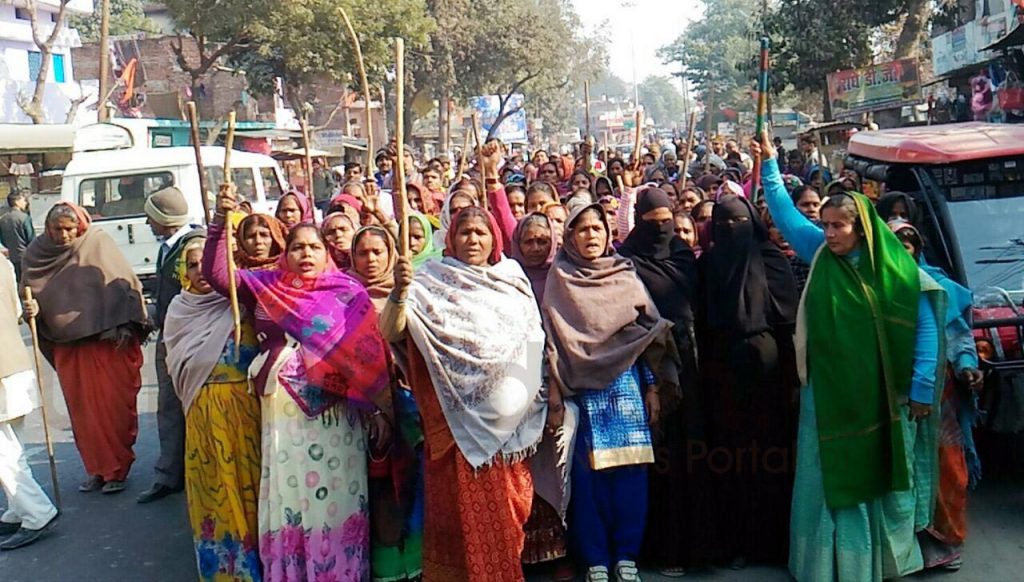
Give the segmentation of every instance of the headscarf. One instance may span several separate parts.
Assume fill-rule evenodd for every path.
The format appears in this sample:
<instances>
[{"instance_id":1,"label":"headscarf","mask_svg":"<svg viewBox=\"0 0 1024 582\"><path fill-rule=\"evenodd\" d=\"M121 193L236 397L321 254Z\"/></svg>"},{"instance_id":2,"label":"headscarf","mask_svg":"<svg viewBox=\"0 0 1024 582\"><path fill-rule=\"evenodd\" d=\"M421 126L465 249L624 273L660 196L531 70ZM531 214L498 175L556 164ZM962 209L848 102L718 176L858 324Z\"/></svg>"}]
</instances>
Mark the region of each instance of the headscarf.
<instances>
[{"instance_id":1,"label":"headscarf","mask_svg":"<svg viewBox=\"0 0 1024 582\"><path fill-rule=\"evenodd\" d=\"M513 242L511 252L512 258L519 262L530 281L538 305L543 305L544 291L548 274L558 251L558 246L554 238L554 231L547 216L543 213L538 212L525 215L519 222L513 234ZM540 225L547 229L552 237L549 254L545 260L539 265L529 265L520 246L522 238L527 228L532 225Z\"/></svg>"},{"instance_id":2,"label":"headscarf","mask_svg":"<svg viewBox=\"0 0 1024 582\"><path fill-rule=\"evenodd\" d=\"M910 195L906 193L897 191L892 191L880 196L875 205L878 215L885 221L889 221L893 219L892 212L896 203L902 201L906 207L909 215L909 220L912 224L916 224L918 220L917 204Z\"/></svg>"},{"instance_id":3,"label":"headscarf","mask_svg":"<svg viewBox=\"0 0 1024 582\"><path fill-rule=\"evenodd\" d=\"M539 314L528 280L517 262L506 258L491 266L470 266L448 255L442 261L428 261L415 274L406 303L407 322L410 339L422 357L454 441L470 466L476 469L488 465L498 458L507 462L520 460L534 451L543 434L547 397L541 390L544 337ZM459 214L485 212L468 209Z\"/></svg>"},{"instance_id":4,"label":"headscarf","mask_svg":"<svg viewBox=\"0 0 1024 582\"><path fill-rule=\"evenodd\" d=\"M436 201L435 203L434 194L421 185L412 183L408 183L406 186L407 192L410 190L416 190L419 195L423 205L424 214L437 214Z\"/></svg>"},{"instance_id":5,"label":"headscarf","mask_svg":"<svg viewBox=\"0 0 1024 582\"><path fill-rule=\"evenodd\" d=\"M944 316L943 326L947 325L966 314L973 304L973 295L972 291L953 280L940 268L928 264L925 259L923 250L924 240L918 229L909 222L901 219L888 221L888 225L895 235L904 230L914 231L921 243L919 250L918 266L937 282L946 292L948 300L946 312Z\"/></svg>"},{"instance_id":6,"label":"headscarf","mask_svg":"<svg viewBox=\"0 0 1024 582\"><path fill-rule=\"evenodd\" d=\"M609 194L605 194L604 196L614 196L615 190L615 185L609 177L601 175L603 176L596 176L592 181L591 191L596 199L598 197L597 190L597 183L605 183L608 188Z\"/></svg>"},{"instance_id":7,"label":"headscarf","mask_svg":"<svg viewBox=\"0 0 1024 582\"><path fill-rule=\"evenodd\" d=\"M434 233L433 228L427 216L417 212L410 212L410 218L420 224L424 233L424 244L421 250L412 257L412 263L414 270L418 270L425 262L432 260L440 260L443 255L442 251L436 247L434 239Z\"/></svg>"},{"instance_id":8,"label":"headscarf","mask_svg":"<svg viewBox=\"0 0 1024 582\"><path fill-rule=\"evenodd\" d=\"M332 198L330 204L329 208L334 209L331 211L340 211L355 218L358 223L358 217L362 210L363 204L358 198L352 195L342 193ZM341 210L337 209L341 206Z\"/></svg>"},{"instance_id":9,"label":"headscarf","mask_svg":"<svg viewBox=\"0 0 1024 582\"><path fill-rule=\"evenodd\" d=\"M466 220L475 217L484 218L492 235L493 244L491 253L488 259L489 264L494 265L502 260L503 246L501 229L492 213L477 206L472 206L460 210L453 219L451 228L447 233L444 252L444 256L454 256L455 236L459 225Z\"/></svg>"},{"instance_id":10,"label":"headscarf","mask_svg":"<svg viewBox=\"0 0 1024 582\"><path fill-rule=\"evenodd\" d=\"M345 399L353 406L368 408L389 385L389 374L386 358L388 349L380 333L377 316L366 290L355 279L338 271L329 260L325 271L314 278L304 278L285 267L287 254L283 254L280 260L282 267L279 271L238 271L239 280L251 290L259 306L270 320L299 343L306 375L307 388ZM322 413L331 403L329 399L319 398L317 408L303 408L307 416L312 417Z\"/></svg>"},{"instance_id":11,"label":"headscarf","mask_svg":"<svg viewBox=\"0 0 1024 582\"><path fill-rule=\"evenodd\" d=\"M674 218L661 225L642 219L643 215L658 208L672 209L672 202L667 193L658 188L650 188L643 192L635 207L635 226L619 248L620 255L631 259L641 280L651 296L661 316L675 323L692 323L691 307L696 279L696 262L694 251L674 234Z\"/></svg>"},{"instance_id":12,"label":"headscarf","mask_svg":"<svg viewBox=\"0 0 1024 582\"><path fill-rule=\"evenodd\" d=\"M286 245L284 227L279 220L272 216L264 214L251 214L242 219L235 233L237 248L235 252L235 261L238 268L254 270L269 268L274 268L279 258L285 251ZM270 232L272 243L270 254L267 258L258 258L250 256L244 249L243 244L246 230L251 223L256 223L267 228Z\"/></svg>"},{"instance_id":13,"label":"headscarf","mask_svg":"<svg viewBox=\"0 0 1024 582\"><path fill-rule=\"evenodd\" d=\"M442 249L446 248L449 228L450 230L452 222L451 209L451 202L454 197L459 196L463 196L470 199L472 207L478 206L479 203L476 198L467 192L461 191L453 185L452 191L446 196L440 217L440 228L435 231L435 246Z\"/></svg>"},{"instance_id":14,"label":"headscarf","mask_svg":"<svg viewBox=\"0 0 1024 582\"><path fill-rule=\"evenodd\" d=\"M54 206L70 207L78 219L78 238L68 245L58 246L51 237L48 223L44 235L36 238L30 243L23 256L22 284L30 287L40 307L38 319L40 336L52 342L67 343L87 339L123 326L132 326L141 334L149 325L141 284L117 244L103 230L90 228L90 217L81 207L69 202L61 202Z\"/></svg>"},{"instance_id":15,"label":"headscarf","mask_svg":"<svg viewBox=\"0 0 1024 582\"><path fill-rule=\"evenodd\" d=\"M352 240L352 252L355 253L360 238L371 233L377 234L386 244L388 254L386 267L375 277L369 280L355 269L354 265L348 269L347 273L365 287L374 306L378 313L382 311L389 295L394 287L394 269L397 258L394 238L386 228L375 225L360 228L355 234Z\"/></svg>"},{"instance_id":16,"label":"headscarf","mask_svg":"<svg viewBox=\"0 0 1024 582\"><path fill-rule=\"evenodd\" d=\"M786 188L787 192L791 194L798 188L803 185L803 181L798 177L794 175L790 174L783 174L782 178L784 187Z\"/></svg>"},{"instance_id":17,"label":"headscarf","mask_svg":"<svg viewBox=\"0 0 1024 582\"><path fill-rule=\"evenodd\" d=\"M852 193L864 235L856 257L839 257L824 245L818 250L805 291L797 337L798 354L805 349L806 359L798 358L802 380L813 388L820 450L825 497L828 508L849 507L892 491L907 490L910 486L899 406L912 384L918 310L922 286L917 264L873 208L867 196Z\"/></svg>"},{"instance_id":18,"label":"headscarf","mask_svg":"<svg viewBox=\"0 0 1024 582\"><path fill-rule=\"evenodd\" d=\"M281 197L278 202L278 208L286 197L293 197L296 201L301 212L301 218L299 224L304 223L310 223L314 222L314 215L312 207L310 204L309 197L298 191L294 190L290 190Z\"/></svg>"},{"instance_id":19,"label":"headscarf","mask_svg":"<svg viewBox=\"0 0 1024 582\"><path fill-rule=\"evenodd\" d=\"M679 357L671 333L672 324L663 318L641 282L631 261L615 253L611 245L611 233L602 206L595 204L576 208L567 220L563 244L550 271L545 290L545 301L542 308L547 335L549 364L553 378L566 396L581 390L604 390L644 354L647 364L663 387L678 386ZM608 243L602 255L592 260L583 258L576 246L573 227L583 213L590 210L597 212L608 236Z\"/></svg>"},{"instance_id":20,"label":"headscarf","mask_svg":"<svg viewBox=\"0 0 1024 582\"><path fill-rule=\"evenodd\" d=\"M702 299L708 327L713 330L741 338L767 331L782 326L792 326L796 320L799 301L799 293L788 259L770 239L768 230L750 201L741 196L727 195L719 199L714 208L711 226L713 245L702 254L702 283L704 294ZM725 221L729 218L741 219L730 225Z\"/></svg>"},{"instance_id":21,"label":"headscarf","mask_svg":"<svg viewBox=\"0 0 1024 582\"><path fill-rule=\"evenodd\" d=\"M325 217L320 227L321 236L324 237L331 258L334 266L343 271L347 271L351 266L351 258L352 248L346 249L337 247L330 243L326 242L326 235L324 234L332 220L336 218L347 221L351 224L353 231L357 231L360 227L360 223L358 219L354 219L345 212L332 212Z\"/></svg>"}]
</instances>

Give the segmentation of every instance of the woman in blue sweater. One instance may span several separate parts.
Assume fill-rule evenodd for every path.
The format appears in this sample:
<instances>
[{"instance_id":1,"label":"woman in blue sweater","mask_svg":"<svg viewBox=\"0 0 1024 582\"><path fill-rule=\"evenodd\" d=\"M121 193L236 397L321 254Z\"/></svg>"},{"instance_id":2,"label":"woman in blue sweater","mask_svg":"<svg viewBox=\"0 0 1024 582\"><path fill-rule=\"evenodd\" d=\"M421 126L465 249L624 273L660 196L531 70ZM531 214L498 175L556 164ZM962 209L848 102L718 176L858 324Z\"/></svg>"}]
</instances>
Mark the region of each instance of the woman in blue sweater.
<instances>
[{"instance_id":1,"label":"woman in blue sweater","mask_svg":"<svg viewBox=\"0 0 1024 582\"><path fill-rule=\"evenodd\" d=\"M944 291L920 270L865 197L857 193L834 196L821 208L821 227L814 224L797 210L785 190L770 141L750 145L755 156L763 152L762 180L767 204L776 225L800 257L812 266L798 316L796 343L802 385L796 472L791 520L790 571L797 580L879 580L906 575L924 568L921 552L914 534L928 525L934 490L934 436L932 415L936 402L937 362L942 349L936 314L943 309Z\"/></svg>"}]
</instances>

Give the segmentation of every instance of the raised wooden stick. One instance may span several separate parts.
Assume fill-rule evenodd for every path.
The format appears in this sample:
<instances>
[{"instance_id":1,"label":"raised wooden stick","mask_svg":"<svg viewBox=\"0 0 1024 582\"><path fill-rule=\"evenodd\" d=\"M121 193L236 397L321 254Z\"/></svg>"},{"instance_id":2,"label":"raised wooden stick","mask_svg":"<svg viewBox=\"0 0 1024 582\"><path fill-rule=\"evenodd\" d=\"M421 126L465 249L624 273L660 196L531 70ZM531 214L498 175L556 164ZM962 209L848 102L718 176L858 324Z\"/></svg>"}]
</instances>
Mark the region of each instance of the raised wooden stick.
<instances>
[{"instance_id":1,"label":"raised wooden stick","mask_svg":"<svg viewBox=\"0 0 1024 582\"><path fill-rule=\"evenodd\" d=\"M476 143L477 165L478 170L483 179L483 168L482 164L483 156L483 141L481 138L481 132L478 112L474 112L471 117L473 126L473 135ZM488 196L486 190L486 186L484 183L484 192L480 193L481 200L480 200L482 208L489 211Z\"/></svg>"},{"instance_id":2,"label":"raised wooden stick","mask_svg":"<svg viewBox=\"0 0 1024 582\"><path fill-rule=\"evenodd\" d=\"M236 267L232 245L234 241L234 224L229 212L225 218L225 231L228 279L229 287L229 293L234 325L234 354L236 363L240 360L241 326L241 319L237 288ZM236 117L235 110L228 114L223 171L225 184L233 184L233 180L231 164L231 154L233 147Z\"/></svg>"},{"instance_id":3,"label":"raised wooden stick","mask_svg":"<svg viewBox=\"0 0 1024 582\"><path fill-rule=\"evenodd\" d=\"M313 221L315 225L315 201L312 160L310 153L310 136L307 118L305 112L300 119L300 126L303 138L304 154L304 167L306 175L306 183L307 195L309 199L310 207L313 211Z\"/></svg>"},{"instance_id":4,"label":"raised wooden stick","mask_svg":"<svg viewBox=\"0 0 1024 582\"><path fill-rule=\"evenodd\" d=\"M714 108L714 95L713 84L708 88L708 103L705 112L705 135L706 147L704 165L704 174L708 173L710 169L712 150L712 119Z\"/></svg>"},{"instance_id":5,"label":"raised wooden stick","mask_svg":"<svg viewBox=\"0 0 1024 582\"><path fill-rule=\"evenodd\" d=\"M395 42L396 70L396 154L393 189L393 194L397 196L397 204L399 224L399 253L405 257L410 257L409 228L408 221L409 211L405 180L404 139L404 39L396 37Z\"/></svg>"},{"instance_id":6,"label":"raised wooden stick","mask_svg":"<svg viewBox=\"0 0 1024 582\"><path fill-rule=\"evenodd\" d=\"M683 162L684 182L685 180L685 175L688 171L689 165L690 163L689 158L692 152L695 142L696 115L696 111L691 111L688 128L688 133L686 154L686 158Z\"/></svg>"},{"instance_id":7,"label":"raised wooden stick","mask_svg":"<svg viewBox=\"0 0 1024 582\"><path fill-rule=\"evenodd\" d=\"M589 81L584 81L585 118L585 135L583 136L584 140L591 134L590 119L590 102Z\"/></svg>"},{"instance_id":8,"label":"raised wooden stick","mask_svg":"<svg viewBox=\"0 0 1024 582\"><path fill-rule=\"evenodd\" d=\"M36 317L29 317L28 322L32 339L37 387L39 395L39 401L45 440L47 447L55 503L58 510L62 509L62 504L56 466L53 442L50 435L48 418L45 400L45 392L43 388L43 380L41 358L38 336ZM32 302L33 298L31 288L26 286L24 290L24 298L26 303Z\"/></svg>"},{"instance_id":9,"label":"raised wooden stick","mask_svg":"<svg viewBox=\"0 0 1024 582\"><path fill-rule=\"evenodd\" d=\"M204 224L208 226L210 221L210 203L208 199L209 192L207 188L205 169L202 162L198 114L195 101L188 101L187 108L189 117L191 134L199 177L199 182L201 193L201 202L204 213Z\"/></svg>"},{"instance_id":10,"label":"raised wooden stick","mask_svg":"<svg viewBox=\"0 0 1024 582\"><path fill-rule=\"evenodd\" d=\"M762 37L760 44L760 61L758 83L758 99L756 113L756 122L754 140L760 140L765 130L767 113L769 58L769 37ZM758 199L761 183L762 155L758 154L753 160L751 198L755 203Z\"/></svg>"},{"instance_id":11,"label":"raised wooden stick","mask_svg":"<svg viewBox=\"0 0 1024 582\"><path fill-rule=\"evenodd\" d=\"M636 126L635 131L634 154L634 169L639 168L641 164L642 156L641 152L642 142L642 126L644 119L643 111L637 110L635 116Z\"/></svg>"},{"instance_id":12,"label":"raised wooden stick","mask_svg":"<svg viewBox=\"0 0 1024 582\"><path fill-rule=\"evenodd\" d=\"M343 7L339 6L338 10L344 21L351 39L356 58L364 98L365 126L367 144L366 149L366 175L372 177L375 171L375 166L373 146L372 121L369 86L366 74L364 60L361 49L361 44L348 16Z\"/></svg>"},{"instance_id":13,"label":"raised wooden stick","mask_svg":"<svg viewBox=\"0 0 1024 582\"><path fill-rule=\"evenodd\" d=\"M455 179L455 182L460 181L465 171L467 153L470 143L470 139L471 131L464 129L464 142L460 158L458 169L458 173Z\"/></svg>"}]
</instances>

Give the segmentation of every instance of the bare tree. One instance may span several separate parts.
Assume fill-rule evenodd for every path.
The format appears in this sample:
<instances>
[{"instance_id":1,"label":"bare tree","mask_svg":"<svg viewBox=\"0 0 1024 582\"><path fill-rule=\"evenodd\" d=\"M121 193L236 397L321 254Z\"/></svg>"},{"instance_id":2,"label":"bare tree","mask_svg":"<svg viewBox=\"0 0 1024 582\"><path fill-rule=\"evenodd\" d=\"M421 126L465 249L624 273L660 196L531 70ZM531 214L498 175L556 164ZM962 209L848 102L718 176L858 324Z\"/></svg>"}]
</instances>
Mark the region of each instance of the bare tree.
<instances>
[{"instance_id":1,"label":"bare tree","mask_svg":"<svg viewBox=\"0 0 1024 582\"><path fill-rule=\"evenodd\" d=\"M51 66L54 45L66 22L66 8L71 0L60 0L58 11L53 21L53 28L46 36L38 15L37 4L35 0L26 0L26 8L29 12L33 39L34 43L39 50L40 56L40 65L35 81L35 86L31 99L23 93L18 94L17 102L22 111L31 119L34 124L42 124L46 122L45 113L43 109L43 102L48 77ZM83 99L72 101L72 110L68 114L72 119Z\"/></svg>"}]
</instances>

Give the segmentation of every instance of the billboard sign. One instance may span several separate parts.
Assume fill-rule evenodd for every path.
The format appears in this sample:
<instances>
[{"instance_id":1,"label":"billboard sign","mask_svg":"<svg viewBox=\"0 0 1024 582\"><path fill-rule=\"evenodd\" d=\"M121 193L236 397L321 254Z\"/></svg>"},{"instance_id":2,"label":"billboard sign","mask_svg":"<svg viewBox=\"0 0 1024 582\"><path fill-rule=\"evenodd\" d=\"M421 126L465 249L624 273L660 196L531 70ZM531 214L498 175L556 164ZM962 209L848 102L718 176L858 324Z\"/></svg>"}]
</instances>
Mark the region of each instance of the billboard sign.
<instances>
[{"instance_id":1,"label":"billboard sign","mask_svg":"<svg viewBox=\"0 0 1024 582\"><path fill-rule=\"evenodd\" d=\"M919 104L923 101L917 59L902 59L859 69L852 69L829 74L827 78L829 97L833 116L837 118L848 117L871 111L890 109Z\"/></svg>"},{"instance_id":2,"label":"billboard sign","mask_svg":"<svg viewBox=\"0 0 1024 582\"><path fill-rule=\"evenodd\" d=\"M506 110L519 108L517 112L504 119L493 135L495 137L506 143L523 143L528 142L527 125L527 114L524 105L524 96L520 94L513 94L506 105ZM483 133L488 133L496 120L499 112L500 100L497 95L472 97L470 101L471 107L478 113Z\"/></svg>"}]
</instances>

